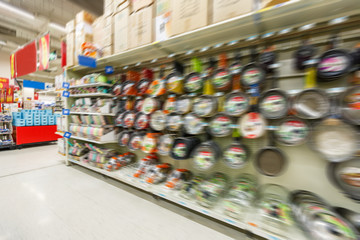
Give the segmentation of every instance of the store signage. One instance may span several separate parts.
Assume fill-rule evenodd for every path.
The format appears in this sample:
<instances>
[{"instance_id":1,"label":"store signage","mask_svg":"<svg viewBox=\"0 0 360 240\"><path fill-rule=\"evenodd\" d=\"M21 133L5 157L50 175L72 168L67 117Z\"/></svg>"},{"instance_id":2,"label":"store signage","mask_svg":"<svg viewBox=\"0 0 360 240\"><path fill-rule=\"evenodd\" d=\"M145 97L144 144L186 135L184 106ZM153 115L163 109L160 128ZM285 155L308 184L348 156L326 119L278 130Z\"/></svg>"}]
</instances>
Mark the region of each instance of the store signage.
<instances>
[{"instance_id":1,"label":"store signage","mask_svg":"<svg viewBox=\"0 0 360 240\"><path fill-rule=\"evenodd\" d=\"M14 101L14 86L12 86L7 89L6 90L6 103L13 103Z\"/></svg>"},{"instance_id":2,"label":"store signage","mask_svg":"<svg viewBox=\"0 0 360 240\"><path fill-rule=\"evenodd\" d=\"M97 64L96 63L96 59L94 58L89 57L80 55L78 55L78 59L79 65L88 67L92 68L96 68Z\"/></svg>"},{"instance_id":3,"label":"store signage","mask_svg":"<svg viewBox=\"0 0 360 240\"><path fill-rule=\"evenodd\" d=\"M69 89L70 85L68 82L63 82L62 88L63 87L65 89Z\"/></svg>"},{"instance_id":4,"label":"store signage","mask_svg":"<svg viewBox=\"0 0 360 240\"><path fill-rule=\"evenodd\" d=\"M110 74L114 73L114 68L111 66L105 66L105 74Z\"/></svg>"},{"instance_id":5,"label":"store signage","mask_svg":"<svg viewBox=\"0 0 360 240\"><path fill-rule=\"evenodd\" d=\"M35 92L34 95L34 100L39 100L39 93Z\"/></svg>"},{"instance_id":6,"label":"store signage","mask_svg":"<svg viewBox=\"0 0 360 240\"><path fill-rule=\"evenodd\" d=\"M49 64L50 48L50 38L49 34L46 34L39 39L39 68L37 68L41 71L49 68Z\"/></svg>"},{"instance_id":7,"label":"store signage","mask_svg":"<svg viewBox=\"0 0 360 240\"><path fill-rule=\"evenodd\" d=\"M67 47L66 43L63 41L61 41L61 66L64 67L67 65L66 59L67 57L66 51Z\"/></svg>"},{"instance_id":8,"label":"store signage","mask_svg":"<svg viewBox=\"0 0 360 240\"><path fill-rule=\"evenodd\" d=\"M68 138L69 139L70 138L72 134L69 132L65 132L63 136L64 138Z\"/></svg>"},{"instance_id":9,"label":"store signage","mask_svg":"<svg viewBox=\"0 0 360 240\"><path fill-rule=\"evenodd\" d=\"M22 76L35 72L37 69L37 45L35 40L30 43L24 46L17 51L16 50L15 57L15 69L14 78Z\"/></svg>"},{"instance_id":10,"label":"store signage","mask_svg":"<svg viewBox=\"0 0 360 240\"><path fill-rule=\"evenodd\" d=\"M69 97L70 96L70 92L68 91L63 91L62 96L65 97Z\"/></svg>"},{"instance_id":11,"label":"store signage","mask_svg":"<svg viewBox=\"0 0 360 240\"><path fill-rule=\"evenodd\" d=\"M15 54L11 54L10 59L10 67L11 77L12 79L15 78Z\"/></svg>"},{"instance_id":12,"label":"store signage","mask_svg":"<svg viewBox=\"0 0 360 240\"><path fill-rule=\"evenodd\" d=\"M70 114L70 110L68 109L63 109L62 111L62 115L65 115L66 116Z\"/></svg>"},{"instance_id":13,"label":"store signage","mask_svg":"<svg viewBox=\"0 0 360 240\"><path fill-rule=\"evenodd\" d=\"M5 103L6 101L6 89L0 89L0 103Z\"/></svg>"},{"instance_id":14,"label":"store signage","mask_svg":"<svg viewBox=\"0 0 360 240\"><path fill-rule=\"evenodd\" d=\"M44 90L45 88L45 84L44 82L40 82L28 80L24 80L23 83L23 87L26 87L31 88Z\"/></svg>"},{"instance_id":15,"label":"store signage","mask_svg":"<svg viewBox=\"0 0 360 240\"><path fill-rule=\"evenodd\" d=\"M9 88L9 79L7 78L0 78L0 89L4 89Z\"/></svg>"}]
</instances>

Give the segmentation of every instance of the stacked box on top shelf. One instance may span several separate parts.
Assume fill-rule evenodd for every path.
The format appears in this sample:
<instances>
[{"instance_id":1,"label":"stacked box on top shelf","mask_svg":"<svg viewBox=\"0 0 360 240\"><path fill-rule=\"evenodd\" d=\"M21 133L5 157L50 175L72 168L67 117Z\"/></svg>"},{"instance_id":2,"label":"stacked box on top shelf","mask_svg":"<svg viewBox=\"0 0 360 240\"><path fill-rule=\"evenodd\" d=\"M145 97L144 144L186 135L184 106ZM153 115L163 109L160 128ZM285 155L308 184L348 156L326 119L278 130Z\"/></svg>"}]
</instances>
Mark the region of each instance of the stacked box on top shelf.
<instances>
[{"instance_id":1,"label":"stacked box on top shelf","mask_svg":"<svg viewBox=\"0 0 360 240\"><path fill-rule=\"evenodd\" d=\"M77 65L78 61L78 55L82 54L81 50L81 46L84 42L88 42L92 43L93 41L93 33L92 24L94 21L94 16L87 12L83 10L76 15L75 38L75 62Z\"/></svg>"},{"instance_id":2,"label":"stacked box on top shelf","mask_svg":"<svg viewBox=\"0 0 360 240\"><path fill-rule=\"evenodd\" d=\"M129 27L128 29L129 22L129 18L131 11L131 6L127 0L116 6L116 11L114 14L113 19L114 43L113 50L115 54L122 52L128 49L129 45L128 43L129 41L129 33L128 35Z\"/></svg>"}]
</instances>

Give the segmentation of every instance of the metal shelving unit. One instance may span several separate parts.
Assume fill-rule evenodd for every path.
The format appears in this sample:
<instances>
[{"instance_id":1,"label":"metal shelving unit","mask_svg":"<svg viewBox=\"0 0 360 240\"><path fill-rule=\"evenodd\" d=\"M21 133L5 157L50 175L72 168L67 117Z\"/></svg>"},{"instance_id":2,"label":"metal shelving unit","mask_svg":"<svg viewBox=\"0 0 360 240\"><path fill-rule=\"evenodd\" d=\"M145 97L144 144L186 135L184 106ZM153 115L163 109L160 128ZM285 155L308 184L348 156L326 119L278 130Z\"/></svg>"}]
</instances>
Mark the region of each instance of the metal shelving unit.
<instances>
[{"instance_id":1,"label":"metal shelving unit","mask_svg":"<svg viewBox=\"0 0 360 240\"><path fill-rule=\"evenodd\" d=\"M78 98L87 97L115 97L114 95L107 93L86 93L82 94L70 94L70 97Z\"/></svg>"},{"instance_id":2,"label":"metal shelving unit","mask_svg":"<svg viewBox=\"0 0 360 240\"><path fill-rule=\"evenodd\" d=\"M98 113L82 112L70 112L70 114L77 115L93 115L108 116L115 116L115 114L113 113Z\"/></svg>"},{"instance_id":3,"label":"metal shelving unit","mask_svg":"<svg viewBox=\"0 0 360 240\"><path fill-rule=\"evenodd\" d=\"M98 141L94 140L81 137L71 135L73 136L69 137L72 139L82 140L83 141L94 143L103 145L104 144L108 144L117 143L117 141Z\"/></svg>"},{"instance_id":4,"label":"metal shelving unit","mask_svg":"<svg viewBox=\"0 0 360 240\"><path fill-rule=\"evenodd\" d=\"M96 83L91 83L79 85L71 86L70 85L69 89L79 88L94 87L112 87L112 84L98 82Z\"/></svg>"}]
</instances>

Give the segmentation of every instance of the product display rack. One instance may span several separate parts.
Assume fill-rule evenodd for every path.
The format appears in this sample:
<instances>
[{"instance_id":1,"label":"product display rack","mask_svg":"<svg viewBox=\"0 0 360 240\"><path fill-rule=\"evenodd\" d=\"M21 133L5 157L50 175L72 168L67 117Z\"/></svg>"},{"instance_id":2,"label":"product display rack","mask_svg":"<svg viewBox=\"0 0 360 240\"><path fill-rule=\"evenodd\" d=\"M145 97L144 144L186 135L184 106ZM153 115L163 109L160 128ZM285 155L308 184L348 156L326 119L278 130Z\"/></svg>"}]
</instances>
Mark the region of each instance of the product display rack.
<instances>
[{"instance_id":1,"label":"product display rack","mask_svg":"<svg viewBox=\"0 0 360 240\"><path fill-rule=\"evenodd\" d=\"M313 34L324 35L314 37L314 43L323 47L334 27L344 32L342 39L347 42L358 40L359 30L352 30L360 21L358 15L352 15L355 6L359 6L357 1L348 1L344 7L339 1L317 1L292 1L272 8L242 16L176 36L162 42L157 42L97 60L97 68L91 69L81 66L75 66L67 69L67 77L80 77L86 73L103 72L104 65L113 65L119 71L135 68L139 70L143 67L156 67L161 64L168 63L173 59L182 60L188 60L193 56L204 57L251 46L262 46L268 41L278 41L277 48L280 52L292 51L298 46L302 36ZM312 191L331 200L332 205L340 205L355 209L359 207L353 202L345 197L331 185L324 172L327 163L316 154L310 150L308 145L305 144L295 148L287 147L280 147L291 157L288 169L283 175L275 178L259 175L251 163L242 170L230 170L220 163L212 170L226 173L233 177L241 173L249 173L256 174L261 184L272 183L283 185L291 190L304 189ZM219 221L250 232L265 239L292 239L297 240L308 239L305 233L300 230L295 224L285 231L281 229L266 229L256 207L252 208L238 220L227 216L221 212L221 205L210 209L204 208L192 201L179 197L175 191L165 191L162 185L149 185L141 179L132 178L134 169L130 167L124 168L114 172L109 172L75 160L68 155L67 164L73 163L107 176L184 207L208 216ZM280 88L286 91L292 96L302 90L304 73L289 72L283 69L291 67L292 62L287 59L281 59L279 82ZM250 147L253 153L267 144L267 139L263 138L258 141L246 140L246 144ZM169 157L161 157L161 161L173 164L175 168L192 168L187 161L175 161ZM343 85L330 83L325 87L330 94L341 93L344 89ZM327 12L334 9L338 9L342 6L342 12L328 17ZM93 142L111 148L115 148L103 142ZM341 20L333 21L332 18L347 16ZM144 155L137 150L138 160ZM128 148L121 148L122 152L127 152ZM321 182L320 187L313 182ZM78 139L86 142L91 140L85 139ZM257 31L261 25L262 32ZM229 143L228 138L223 144ZM247 63L247 59L242 62Z\"/></svg>"},{"instance_id":2,"label":"product display rack","mask_svg":"<svg viewBox=\"0 0 360 240\"><path fill-rule=\"evenodd\" d=\"M93 115L108 116L115 116L115 114L113 113L100 113L84 112L70 112L70 114L79 115Z\"/></svg>"},{"instance_id":3,"label":"product display rack","mask_svg":"<svg viewBox=\"0 0 360 240\"><path fill-rule=\"evenodd\" d=\"M70 94L70 97L78 98L85 97L83 98L88 97L95 97L93 98L98 97L115 97L114 95L106 93L85 93L83 94Z\"/></svg>"},{"instance_id":4,"label":"product display rack","mask_svg":"<svg viewBox=\"0 0 360 240\"><path fill-rule=\"evenodd\" d=\"M0 132L0 149L4 149L9 148L11 149L15 147L15 144L12 136L13 132L12 119L10 116L10 120L5 120L1 119L0 121L0 126L3 125L7 125L7 131ZM6 137L7 135L8 140L12 140L9 142L3 143L2 140L3 137ZM0 117L1 118L1 115Z\"/></svg>"}]
</instances>

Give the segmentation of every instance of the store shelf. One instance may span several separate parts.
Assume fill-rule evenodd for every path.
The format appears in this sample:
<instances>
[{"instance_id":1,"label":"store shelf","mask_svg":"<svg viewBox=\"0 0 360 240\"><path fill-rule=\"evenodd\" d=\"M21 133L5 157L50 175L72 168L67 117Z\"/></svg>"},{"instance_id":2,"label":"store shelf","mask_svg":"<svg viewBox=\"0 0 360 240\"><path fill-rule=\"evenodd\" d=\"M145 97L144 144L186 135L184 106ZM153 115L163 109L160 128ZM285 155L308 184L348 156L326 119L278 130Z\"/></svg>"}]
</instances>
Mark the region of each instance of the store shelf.
<instances>
[{"instance_id":1,"label":"store shelf","mask_svg":"<svg viewBox=\"0 0 360 240\"><path fill-rule=\"evenodd\" d=\"M111 113L98 113L82 112L70 112L70 115L93 115L108 116L114 116L117 114Z\"/></svg>"},{"instance_id":2,"label":"store shelf","mask_svg":"<svg viewBox=\"0 0 360 240\"><path fill-rule=\"evenodd\" d=\"M85 94L70 94L70 97L79 97L77 98L86 97L115 97L114 95L107 93L87 93Z\"/></svg>"},{"instance_id":3,"label":"store shelf","mask_svg":"<svg viewBox=\"0 0 360 240\"><path fill-rule=\"evenodd\" d=\"M5 135L12 134L12 132L0 132L0 135Z\"/></svg>"},{"instance_id":4,"label":"store shelf","mask_svg":"<svg viewBox=\"0 0 360 240\"><path fill-rule=\"evenodd\" d=\"M64 132L60 132L58 131L54 133L61 136L65 135L64 134Z\"/></svg>"},{"instance_id":5,"label":"store shelf","mask_svg":"<svg viewBox=\"0 0 360 240\"><path fill-rule=\"evenodd\" d=\"M205 208L199 205L194 201L183 198L178 195L180 191L166 190L163 184L155 185L148 184L142 179L133 178L134 168L128 166L117 171L111 172L91 166L88 164L69 158L68 161L112 178L119 181L130 185L141 190L157 196L202 214L227 224L229 224L237 228L251 232L266 239L277 240L305 240L307 239L302 231L295 226L291 226L284 231L281 229L275 230L276 233L270 231L262 228L261 217L258 210L253 207L249 207L247 212L242 215L240 219L234 219L223 214L221 205L216 205L211 209Z\"/></svg>"},{"instance_id":6,"label":"store shelf","mask_svg":"<svg viewBox=\"0 0 360 240\"><path fill-rule=\"evenodd\" d=\"M308 23L321 22L325 22L340 16L359 14L360 2L356 0L341 1L335 0L291 0L291 1L265 9L240 16L191 31L175 36L160 42L156 42L125 51L121 53L98 59L96 69L102 68L108 64L115 64L123 66L134 64L138 64L155 59L167 57L171 53L181 54L193 50L199 50L207 46L211 47L215 46L226 45L235 41L240 40L242 41L254 37L253 39L262 39L266 33L275 32L270 36L277 36L276 31L280 31L287 28L298 28ZM67 69L75 72L90 69L79 65L67 68Z\"/></svg>"},{"instance_id":7,"label":"store shelf","mask_svg":"<svg viewBox=\"0 0 360 240\"><path fill-rule=\"evenodd\" d=\"M97 82L99 83L93 83L78 85L74 86L70 86L69 89L79 88L94 87L110 87L114 86L112 84Z\"/></svg>"},{"instance_id":8,"label":"store shelf","mask_svg":"<svg viewBox=\"0 0 360 240\"><path fill-rule=\"evenodd\" d=\"M117 143L117 141L98 141L89 139L76 136L71 135L70 139L71 137L71 139L75 139L84 141L98 144L106 144Z\"/></svg>"}]
</instances>

